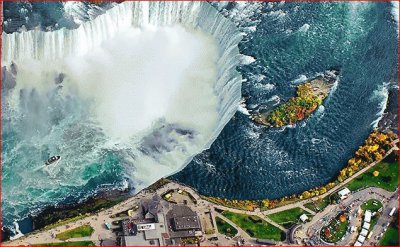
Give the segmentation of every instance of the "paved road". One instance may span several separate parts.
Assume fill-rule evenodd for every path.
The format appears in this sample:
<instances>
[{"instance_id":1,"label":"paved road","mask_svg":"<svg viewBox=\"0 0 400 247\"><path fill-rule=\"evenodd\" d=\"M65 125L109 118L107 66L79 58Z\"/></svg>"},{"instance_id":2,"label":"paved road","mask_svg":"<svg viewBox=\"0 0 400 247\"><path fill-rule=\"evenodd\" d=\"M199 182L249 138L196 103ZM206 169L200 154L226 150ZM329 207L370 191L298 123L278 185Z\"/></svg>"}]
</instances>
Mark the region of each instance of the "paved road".
<instances>
[{"instance_id":1,"label":"paved road","mask_svg":"<svg viewBox=\"0 0 400 247\"><path fill-rule=\"evenodd\" d=\"M372 228L373 233L371 237L367 240L365 241L363 245L366 246L371 246L375 244L379 243L380 238L377 237L384 233L387 229L388 224L394 219L392 218L397 216L391 216L393 217L389 216L390 211L395 207L398 211L398 190L396 190L389 199L390 200L386 201L381 216L378 220L377 223L373 229Z\"/></svg>"},{"instance_id":2,"label":"paved road","mask_svg":"<svg viewBox=\"0 0 400 247\"><path fill-rule=\"evenodd\" d=\"M238 232L236 236L240 236L239 235L248 239L252 239L252 237L246 232L239 227L233 222L227 218L225 217L221 214L217 213L217 216L225 221L235 228Z\"/></svg>"},{"instance_id":3,"label":"paved road","mask_svg":"<svg viewBox=\"0 0 400 247\"><path fill-rule=\"evenodd\" d=\"M110 216L123 211L130 209L144 198L151 198L155 193L150 193L145 190L141 190L138 194L111 208L89 216L80 220L57 227L50 230L28 235L13 241L2 243L9 246L16 245L30 245L40 243L60 242L52 236L56 234L75 227L86 224L90 224L94 228L94 232L90 238L95 244L99 244L99 236L106 240L103 245L115 245L116 236L112 231L106 230L104 224L106 222L110 222L114 220ZM185 190L192 194L199 202L196 207L203 208L209 207L210 208L217 207L225 210L252 215L256 215L262 218L271 224L279 228L287 233L288 231L281 226L270 220L265 215L283 211L289 209L299 207L303 208L304 204L313 201L324 198L373 166L381 161L377 161L372 163L341 183L337 185L326 193L314 198L301 201L262 212L258 209L254 211L239 210L213 204L200 198L196 191L191 188L172 182L155 192L160 195L170 189L176 188L180 188ZM383 159L393 151L399 149L395 145L383 158ZM334 213L334 206L328 206L323 212L327 212L326 210L330 210ZM313 220L321 218L318 213L313 219ZM379 234L379 228L377 228L376 234ZM393 143L396 143L400 140L396 139ZM213 221L215 224L215 218L213 215Z\"/></svg>"},{"instance_id":4,"label":"paved road","mask_svg":"<svg viewBox=\"0 0 400 247\"><path fill-rule=\"evenodd\" d=\"M304 225L300 228L302 233L299 236L304 239L313 238L317 245L327 245L319 237L320 230L324 226L341 211L348 209L351 217L349 227L353 226L360 227L363 219L358 214L359 206L370 199L375 199L380 200L383 204L383 210L382 217L380 217L377 224L373 230L375 236L381 233L380 229L382 224L390 221L388 214L391 208L397 204L397 190L394 192L390 192L380 188L372 187L363 189L352 194L338 205L330 205L321 212L316 214L312 220ZM351 233L347 232L342 240L335 244L341 246L353 244L358 236L358 232ZM369 241L364 242L367 245L371 245L375 242L373 235Z\"/></svg>"},{"instance_id":5,"label":"paved road","mask_svg":"<svg viewBox=\"0 0 400 247\"><path fill-rule=\"evenodd\" d=\"M319 196L304 200L300 201L280 207L263 211L266 214L270 214L298 207L302 207L304 204L322 199L328 196L332 193L344 186L352 180L365 172L375 165L379 163L383 160L394 151L398 150L397 146L393 146L383 157L380 161L373 162L364 168L357 172L352 176L351 177L346 179L329 190L325 193ZM397 139L392 143L398 143L399 139Z\"/></svg>"},{"instance_id":6,"label":"paved road","mask_svg":"<svg viewBox=\"0 0 400 247\"><path fill-rule=\"evenodd\" d=\"M250 211L235 209L212 203L201 198L194 189L181 185L177 183L169 183L162 188L157 191L157 194L161 195L172 189L179 189L184 190L192 194L197 201L198 202L196 207L218 208L218 209L231 211L231 212L257 216L261 218L270 224L273 225L283 231L287 234L288 230L283 227L275 222L266 217L265 216L264 212L260 212L259 210L254 211ZM238 231L246 234L240 235L246 239L244 240L252 241L256 240L252 238L244 231ZM217 214L225 219L222 215L215 212L212 216L214 224L215 226L215 215ZM232 223L235 228L239 228L237 225L230 221L228 223Z\"/></svg>"}]
</instances>

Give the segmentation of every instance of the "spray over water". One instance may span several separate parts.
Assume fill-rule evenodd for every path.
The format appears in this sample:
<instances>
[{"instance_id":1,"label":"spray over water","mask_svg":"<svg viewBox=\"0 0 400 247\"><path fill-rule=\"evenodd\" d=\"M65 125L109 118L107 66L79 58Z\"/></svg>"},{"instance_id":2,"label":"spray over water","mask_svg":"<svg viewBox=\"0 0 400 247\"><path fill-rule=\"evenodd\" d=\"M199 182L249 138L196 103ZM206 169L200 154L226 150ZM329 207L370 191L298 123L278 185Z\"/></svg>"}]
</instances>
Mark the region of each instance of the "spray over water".
<instances>
[{"instance_id":1,"label":"spray over water","mask_svg":"<svg viewBox=\"0 0 400 247\"><path fill-rule=\"evenodd\" d=\"M29 210L38 209L42 206L61 201L67 197L78 198L84 193L91 193L126 177L136 189L141 189L163 176L177 172L187 164L193 156L208 148L236 111L239 104L241 92L241 75L235 70L241 58L237 46L242 37L235 26L222 16L209 3L195 2L125 2L117 5L105 13L73 30L63 29L51 32L44 32L36 30L7 34L3 32L3 74L8 76L8 86L3 88L3 167L5 175L3 179L3 217L9 221L25 217ZM43 161L50 155L61 155L62 159L57 166L43 168Z\"/></svg>"}]
</instances>

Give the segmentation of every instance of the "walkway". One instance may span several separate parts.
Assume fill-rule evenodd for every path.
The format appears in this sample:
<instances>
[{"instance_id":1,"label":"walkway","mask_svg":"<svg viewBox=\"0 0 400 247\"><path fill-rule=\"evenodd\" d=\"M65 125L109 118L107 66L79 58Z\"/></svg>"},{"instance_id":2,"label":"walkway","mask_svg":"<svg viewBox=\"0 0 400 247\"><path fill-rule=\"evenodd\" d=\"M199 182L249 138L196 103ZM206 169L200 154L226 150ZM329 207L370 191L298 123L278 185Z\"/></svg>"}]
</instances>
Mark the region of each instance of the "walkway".
<instances>
[{"instance_id":1,"label":"walkway","mask_svg":"<svg viewBox=\"0 0 400 247\"><path fill-rule=\"evenodd\" d=\"M141 199L153 196L155 193L150 193L145 190L142 190L137 194L121 203L116 205L111 208L102 211L97 214L89 216L80 220L57 227L50 230L44 231L34 234L30 234L14 241L10 241L3 243L8 246L23 245L32 245L40 243L47 243L56 242L60 241L52 237L53 235L85 224L89 224L94 228L94 232L90 238L96 245L99 245L99 238L106 239L103 245L116 245L116 235L111 231L105 229L104 223L113 221L114 219L110 218L111 215L130 209L140 201ZM340 188L378 163L388 156L393 150L398 150L397 146L393 146L381 160L372 163L341 183L340 183L322 195L309 199L300 201L280 207L260 212L260 210L251 211L235 209L211 203L202 199L195 190L186 186L173 182L171 182L156 191L156 194L161 195L170 189L174 189L179 188L187 191L192 194L199 203L194 207L207 207L211 208L215 207L234 212L251 215L256 215L260 217L288 234L288 230L264 216L266 215L294 208L299 207L304 209L303 205L309 202L324 198ZM328 206L323 212L327 213L330 209L334 213L333 207ZM319 219L317 217L313 217L312 223ZM398 143L398 138L393 143ZM384 194L389 192L381 191Z\"/></svg>"},{"instance_id":2,"label":"walkway","mask_svg":"<svg viewBox=\"0 0 400 247\"><path fill-rule=\"evenodd\" d=\"M301 234L301 239L306 239L316 235L319 239L320 229L324 226L333 218L340 212L347 208L349 209L349 214L351 217L349 227L354 226L359 226L357 219L357 215L359 207L361 204L370 199L375 199L379 200L383 202L383 217L386 212L388 216L388 203L390 200L390 205L397 203L397 198L393 195L397 195L397 192L390 192L380 188L374 187L370 187L353 193L349 197L342 201L339 206L337 205L330 205L325 208L322 212L318 213L318 217L314 217L311 221L305 224L301 227L303 234ZM352 234L347 233L342 240L336 243L336 245L343 246L351 244L354 244L355 238L359 234L356 232ZM378 221L377 227L380 221L385 222L386 219L381 217ZM321 245L325 245L323 242L315 244Z\"/></svg>"},{"instance_id":3,"label":"walkway","mask_svg":"<svg viewBox=\"0 0 400 247\"><path fill-rule=\"evenodd\" d=\"M245 237L249 239L253 238L246 232L239 227L233 222L221 214L217 213L216 212L216 216L217 216L223 220L228 223L237 230L239 235L243 237Z\"/></svg>"},{"instance_id":4,"label":"walkway","mask_svg":"<svg viewBox=\"0 0 400 247\"><path fill-rule=\"evenodd\" d=\"M397 146L394 146L385 154L381 160L373 162L364 168L357 172L352 176L346 179L329 190L325 193L321 195L311 198L304 200L299 201L294 203L271 209L263 211L266 214L271 214L279 212L298 207L302 207L304 204L322 199L328 196L335 191L339 189L354 179L368 170L372 167L381 162L389 155L393 152L393 151L398 150ZM392 143L398 143L399 139L397 139Z\"/></svg>"}]
</instances>

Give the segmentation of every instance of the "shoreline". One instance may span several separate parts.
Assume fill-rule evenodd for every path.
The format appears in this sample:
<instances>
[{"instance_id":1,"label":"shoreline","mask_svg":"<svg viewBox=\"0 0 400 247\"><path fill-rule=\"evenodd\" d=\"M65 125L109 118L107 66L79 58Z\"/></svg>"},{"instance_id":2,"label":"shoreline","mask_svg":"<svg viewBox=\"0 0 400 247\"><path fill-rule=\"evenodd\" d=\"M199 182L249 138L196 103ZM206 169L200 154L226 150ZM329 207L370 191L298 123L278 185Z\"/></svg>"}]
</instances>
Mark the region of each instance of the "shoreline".
<instances>
[{"instance_id":1,"label":"shoreline","mask_svg":"<svg viewBox=\"0 0 400 247\"><path fill-rule=\"evenodd\" d=\"M324 100L327 98L336 86L339 80L340 70L334 69L326 70L322 75L319 75L310 80L307 80L297 85L296 95L290 98L269 111L253 114L251 115L251 119L257 124L262 125L268 128L279 128L285 126L292 126L299 122L308 118L317 110L319 106L323 105Z\"/></svg>"},{"instance_id":2,"label":"shoreline","mask_svg":"<svg viewBox=\"0 0 400 247\"><path fill-rule=\"evenodd\" d=\"M19 224L27 219L27 224L32 224L26 228L33 229L30 231L26 231L22 237L12 241L16 241L33 234L35 234L50 230L64 224L77 221L90 216L124 203L133 199L143 193L153 193L158 189L171 182L172 180L161 178L152 184L135 193L130 189L121 190L115 189L108 191L103 191L89 197L85 200L78 203L62 204L59 206L49 206L45 208L37 215L31 215L16 223ZM10 241L11 230L2 228L2 243ZM72 217L68 217L67 215L72 215ZM183 186L187 186L182 184L181 184Z\"/></svg>"},{"instance_id":3,"label":"shoreline","mask_svg":"<svg viewBox=\"0 0 400 247\"><path fill-rule=\"evenodd\" d=\"M52 206L47 206L36 215L30 215L21 220L16 222L19 226L20 231L26 236L32 234L44 231L52 228L64 223L75 221L115 205L128 199L134 195L129 189L121 190L113 189L108 191L101 191L96 194L89 197L81 202L66 203ZM12 234L11 230L3 226L2 233L2 242L9 240Z\"/></svg>"},{"instance_id":4,"label":"shoreline","mask_svg":"<svg viewBox=\"0 0 400 247\"><path fill-rule=\"evenodd\" d=\"M155 197L165 200L165 194L173 190L177 193L183 193L181 191L187 192L192 195L195 201L195 205L203 205L218 217L222 216L218 210L225 210L236 213L240 213L248 215L256 215L264 219L270 224L283 230L286 234L290 234L290 229L285 229L277 223L270 220L270 218L264 216L284 211L291 208L303 207L307 203L313 202L320 198L329 197L358 176L381 162L381 160L370 164L362 170L355 174L336 186L326 193L315 198L304 199L287 205L263 211L259 208L253 211L233 208L207 201L194 189L173 181L163 178L150 186L140 191L136 194L109 208L105 208L97 212L86 215L82 218L68 223L64 223L53 228L39 230L25 235L18 239L6 242L3 244L9 246L34 245L50 242L55 243L65 243L65 241L54 238L55 235L83 225L91 225L97 233L105 234L102 239L106 238L108 243L104 245L115 245L116 237L116 233L104 227L105 223L118 220L121 214L125 214L131 209L137 208L145 200L153 201ZM94 243L98 243L97 234L93 234L90 240ZM384 158L398 148L395 146L387 154Z\"/></svg>"},{"instance_id":5,"label":"shoreline","mask_svg":"<svg viewBox=\"0 0 400 247\"><path fill-rule=\"evenodd\" d=\"M119 190L115 189L108 191L103 191L89 197L82 202L78 203L62 204L59 206L51 206L47 207L37 215L29 217L29 220L25 219L17 223L28 221L24 224L32 224L31 230L25 231L24 236L28 236L40 232L45 231L65 222L72 222L96 213L132 199L142 193L150 192L151 193L171 182L189 188L197 193L202 199L234 209L243 209L243 207L227 206L226 202L230 202L234 201L239 202L243 201L245 206L253 209L260 208L260 210L270 210L264 208L262 204L267 201L286 202L283 204L279 203L272 209L302 201L312 199L318 198L322 195L313 196L308 199L304 198L293 200L299 194L289 195L271 200L267 199L261 200L242 200L226 199L203 195L197 191L197 189L176 181L161 177L158 181L135 193L132 189ZM379 127L375 130L380 130L383 132L393 129L393 121L389 108L390 104L388 100L382 119L379 122ZM10 237L7 231L2 230L2 242L7 241L4 237ZM326 184L316 188L326 187L327 191L321 194L327 194L335 185L334 183L329 189ZM356 173L345 179L349 181L355 177ZM396 141L393 147L398 146L398 136L395 137ZM45 218L45 220L38 221L38 218ZM347 167L346 163L342 169ZM96 204L98 207L91 207ZM384 157L388 156L389 154L384 155ZM21 225L20 228L26 227ZM332 181L336 179L332 177ZM67 217L72 215L72 217Z\"/></svg>"},{"instance_id":6,"label":"shoreline","mask_svg":"<svg viewBox=\"0 0 400 247\"><path fill-rule=\"evenodd\" d=\"M338 184L336 183L324 193L306 198L302 197L300 198L296 197L295 200L286 200L284 204L277 204L273 207L267 209L263 203L269 199L261 200L231 200L211 197L203 195L194 188L173 180L162 178L149 186L141 190L134 194L128 191L123 192L119 191L101 193L97 198L93 197L81 203L70 206L62 206L56 211L56 215L66 215L65 212L76 216L74 217L54 218L50 212L52 207L48 208L32 218L44 216L49 220L43 221L41 227L37 228L30 232L25 233L22 237L12 241L20 241L31 235L42 233L59 227L63 225L83 220L86 218L97 216L101 213L108 212L114 208L119 208L123 205L142 197L146 194L150 193L155 193L159 189L170 183L177 185L192 191L198 195L202 199L218 206L229 208L233 210L244 210L250 212L273 212L285 206L314 201L328 196L370 168L391 156L397 148L399 141L397 138L392 144L392 148L383 156L381 160L374 161L352 175L348 177ZM244 207L233 206L228 202L245 202ZM291 198L286 196L275 200L281 200ZM100 202L97 207L93 207L93 203ZM87 211L83 214L81 208ZM9 239L1 241L6 243ZM31 222L35 222L34 218Z\"/></svg>"}]
</instances>

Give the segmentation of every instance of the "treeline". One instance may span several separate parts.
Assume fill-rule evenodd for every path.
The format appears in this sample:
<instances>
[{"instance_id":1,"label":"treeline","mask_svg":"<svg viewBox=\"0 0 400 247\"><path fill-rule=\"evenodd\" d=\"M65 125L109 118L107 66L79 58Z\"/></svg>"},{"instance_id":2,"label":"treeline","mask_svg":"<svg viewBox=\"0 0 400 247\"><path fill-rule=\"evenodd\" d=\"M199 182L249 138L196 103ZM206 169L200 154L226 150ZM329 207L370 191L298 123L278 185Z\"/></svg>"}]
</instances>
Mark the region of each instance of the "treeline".
<instances>
[{"instance_id":1,"label":"treeline","mask_svg":"<svg viewBox=\"0 0 400 247\"><path fill-rule=\"evenodd\" d=\"M233 208L252 211L258 207L263 210L270 209L293 203L294 202L310 198L321 195L325 193L346 179L365 167L374 162L380 161L384 156L393 146L393 142L397 139L397 135L392 132L385 133L376 129L368 136L363 145L358 148L354 155L354 157L349 160L346 165L339 173L339 174L335 180L323 186L318 187L305 191L302 193L271 200L267 199L261 200L231 200L214 197L207 197L203 196L203 198L214 203Z\"/></svg>"},{"instance_id":2,"label":"treeline","mask_svg":"<svg viewBox=\"0 0 400 247\"><path fill-rule=\"evenodd\" d=\"M325 95L319 96L313 93L313 89L311 83L307 82L297 86L296 96L291 98L286 102L282 104L278 107L265 116L261 115L255 118L255 121L265 125L276 127L281 127L289 124L291 125L308 117L316 110L318 106L322 104L322 100L327 96Z\"/></svg>"},{"instance_id":3,"label":"treeline","mask_svg":"<svg viewBox=\"0 0 400 247\"><path fill-rule=\"evenodd\" d=\"M260 205L259 201L253 200L233 200L216 197L209 196L205 196L201 195L202 198L213 203L221 205L232 208L250 211L253 211Z\"/></svg>"}]
</instances>

